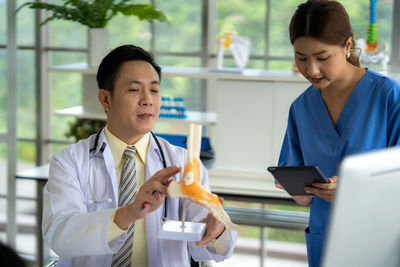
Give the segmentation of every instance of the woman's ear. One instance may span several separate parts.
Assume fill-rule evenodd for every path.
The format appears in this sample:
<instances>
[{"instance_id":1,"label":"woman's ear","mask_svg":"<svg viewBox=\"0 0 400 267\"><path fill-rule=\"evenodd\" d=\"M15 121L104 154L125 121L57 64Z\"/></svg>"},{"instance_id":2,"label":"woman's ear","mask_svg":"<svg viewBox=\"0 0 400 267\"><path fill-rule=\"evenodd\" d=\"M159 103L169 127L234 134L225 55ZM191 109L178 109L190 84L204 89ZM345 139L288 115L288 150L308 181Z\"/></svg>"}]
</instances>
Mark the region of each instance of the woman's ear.
<instances>
[{"instance_id":1,"label":"woman's ear","mask_svg":"<svg viewBox=\"0 0 400 267\"><path fill-rule=\"evenodd\" d=\"M108 90L103 89L99 89L98 94L98 99L101 104L102 105L105 112L108 112L110 110L111 96L111 92Z\"/></svg>"},{"instance_id":2,"label":"woman's ear","mask_svg":"<svg viewBox=\"0 0 400 267\"><path fill-rule=\"evenodd\" d=\"M345 47L346 51L345 49L346 54L350 54L350 51L352 47L353 41L352 37L348 37L346 41Z\"/></svg>"}]
</instances>

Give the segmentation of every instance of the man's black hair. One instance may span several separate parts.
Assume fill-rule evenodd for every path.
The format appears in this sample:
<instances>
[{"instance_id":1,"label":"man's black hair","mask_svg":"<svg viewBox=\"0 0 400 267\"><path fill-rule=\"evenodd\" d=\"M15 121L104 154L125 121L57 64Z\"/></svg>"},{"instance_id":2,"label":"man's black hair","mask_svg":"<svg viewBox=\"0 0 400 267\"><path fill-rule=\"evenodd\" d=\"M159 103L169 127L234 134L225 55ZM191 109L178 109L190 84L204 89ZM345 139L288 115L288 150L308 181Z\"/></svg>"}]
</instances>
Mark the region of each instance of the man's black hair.
<instances>
[{"instance_id":1,"label":"man's black hair","mask_svg":"<svg viewBox=\"0 0 400 267\"><path fill-rule=\"evenodd\" d=\"M120 69L123 63L127 61L136 60L142 60L147 62L153 66L159 77L161 82L161 68L155 61L153 55L140 47L132 45L124 45L116 48L104 57L99 66L96 79L97 77L98 88L108 90L113 93L114 88L116 79Z\"/></svg>"}]
</instances>

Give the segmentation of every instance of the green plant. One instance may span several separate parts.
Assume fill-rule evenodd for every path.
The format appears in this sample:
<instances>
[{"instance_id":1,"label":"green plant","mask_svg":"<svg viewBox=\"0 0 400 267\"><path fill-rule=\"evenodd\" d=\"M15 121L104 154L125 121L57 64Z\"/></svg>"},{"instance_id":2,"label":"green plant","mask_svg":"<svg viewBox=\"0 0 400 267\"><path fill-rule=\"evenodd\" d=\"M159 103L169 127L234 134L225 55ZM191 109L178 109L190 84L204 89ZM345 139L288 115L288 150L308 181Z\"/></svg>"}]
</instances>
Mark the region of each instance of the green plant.
<instances>
[{"instance_id":1,"label":"green plant","mask_svg":"<svg viewBox=\"0 0 400 267\"><path fill-rule=\"evenodd\" d=\"M65 133L65 136L69 138L70 137L74 137L76 141L80 141L78 140L84 139L95 133L100 129L106 125L106 121L102 120L87 119L77 118L74 123L69 122L69 131Z\"/></svg>"},{"instance_id":2,"label":"green plant","mask_svg":"<svg viewBox=\"0 0 400 267\"><path fill-rule=\"evenodd\" d=\"M90 28L102 28L106 27L108 22L116 15L120 13L126 16L136 16L141 20L151 21L153 19L163 22L168 20L163 12L155 8L154 6L145 4L133 4L134 0L64 0L64 4L60 5L38 2L26 2L17 9L15 13L19 12L23 7L27 6L33 9L43 9L48 10L52 15L49 17L40 24L41 26L50 21L56 19L68 20L77 22L87 26Z\"/></svg>"}]
</instances>

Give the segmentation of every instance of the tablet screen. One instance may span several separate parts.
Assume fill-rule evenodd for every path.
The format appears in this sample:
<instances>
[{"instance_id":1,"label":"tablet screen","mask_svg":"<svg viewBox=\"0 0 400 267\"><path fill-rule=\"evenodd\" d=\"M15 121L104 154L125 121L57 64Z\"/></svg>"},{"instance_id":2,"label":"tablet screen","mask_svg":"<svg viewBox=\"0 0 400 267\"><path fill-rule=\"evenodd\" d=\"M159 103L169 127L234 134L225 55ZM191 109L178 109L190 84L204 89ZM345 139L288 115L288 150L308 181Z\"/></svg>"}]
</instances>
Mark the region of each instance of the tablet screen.
<instances>
[{"instance_id":1,"label":"tablet screen","mask_svg":"<svg viewBox=\"0 0 400 267\"><path fill-rule=\"evenodd\" d=\"M295 166L277 167L271 166L273 167L268 167L268 170L274 177L284 188L290 195L312 195L304 191L304 187L308 186L312 187L312 183L329 183L328 179L325 176L317 166Z\"/></svg>"}]
</instances>

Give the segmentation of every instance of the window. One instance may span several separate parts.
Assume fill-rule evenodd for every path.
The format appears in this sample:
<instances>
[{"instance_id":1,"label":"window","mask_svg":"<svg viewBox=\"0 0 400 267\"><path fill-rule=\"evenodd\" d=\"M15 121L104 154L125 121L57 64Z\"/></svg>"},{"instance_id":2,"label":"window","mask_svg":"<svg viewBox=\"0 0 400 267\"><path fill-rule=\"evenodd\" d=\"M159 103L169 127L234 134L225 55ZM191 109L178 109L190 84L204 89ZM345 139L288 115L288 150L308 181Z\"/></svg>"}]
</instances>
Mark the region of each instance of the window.
<instances>
[{"instance_id":1,"label":"window","mask_svg":"<svg viewBox=\"0 0 400 267\"><path fill-rule=\"evenodd\" d=\"M244 1L231 0L227 1L216 1L217 16L216 21L217 34L222 34L226 32L235 32L240 36L248 36L251 42L251 51L250 53L251 57L257 56L263 58L265 54L267 46L266 37L266 25L267 1L263 0L259 0L251 1L251 4ZM252 68L258 67L261 68L265 68L251 58L247 67ZM235 67L234 60L224 60L224 67ZM225 52L228 55L232 55L228 48Z\"/></svg>"},{"instance_id":2,"label":"window","mask_svg":"<svg viewBox=\"0 0 400 267\"><path fill-rule=\"evenodd\" d=\"M7 73L7 52L4 48L7 41L7 5L5 0L0 0L0 211L2 218L6 212L7 208L7 202L5 198L7 195L7 178L8 162L7 143L6 135L8 130L7 119L7 84L8 78ZM0 240L4 242L6 239L6 235L3 228L0 233Z\"/></svg>"},{"instance_id":3,"label":"window","mask_svg":"<svg viewBox=\"0 0 400 267\"><path fill-rule=\"evenodd\" d=\"M6 50L0 48L0 134L3 134L7 132L7 79L7 57Z\"/></svg>"},{"instance_id":4,"label":"window","mask_svg":"<svg viewBox=\"0 0 400 267\"><path fill-rule=\"evenodd\" d=\"M252 45L250 59L248 67L260 68L261 65L253 62L261 57L267 59L267 66L271 69L292 69L293 55L292 46L289 39L288 28L292 14L295 12L297 5L305 1L293 0L285 0L281 1L263 0L252 1L251 6L247 2L230 0L228 1L217 1L217 23L218 33L222 33L228 31L234 31L241 35L247 35L251 40ZM367 39L367 31L369 20L369 1L359 0L349 1L339 0L345 7L349 15L356 40L360 38ZM391 37L393 21L393 0L386 0L384 1L377 1L377 12L378 34L379 42L385 42L388 48L385 54L391 55ZM224 61L230 66L234 66L233 61ZM269 18L267 13L268 7L269 9ZM229 54L229 50L225 53Z\"/></svg>"},{"instance_id":5,"label":"window","mask_svg":"<svg viewBox=\"0 0 400 267\"><path fill-rule=\"evenodd\" d=\"M131 44L136 45L148 50L151 48L150 45L152 35L151 35L149 22L145 21L141 21L135 17L118 16L112 19L107 27L109 31L110 39L110 47L114 48L120 45L127 44ZM122 28L121 25L125 25Z\"/></svg>"},{"instance_id":6,"label":"window","mask_svg":"<svg viewBox=\"0 0 400 267\"><path fill-rule=\"evenodd\" d=\"M7 9L6 0L0 0L0 45L4 45L7 41Z\"/></svg>"},{"instance_id":7,"label":"window","mask_svg":"<svg viewBox=\"0 0 400 267\"><path fill-rule=\"evenodd\" d=\"M6 195L7 193L7 163L8 165L7 156L7 148L6 144L2 143L0 143L0 195ZM5 209L1 209L1 212L5 212Z\"/></svg>"},{"instance_id":8,"label":"window","mask_svg":"<svg viewBox=\"0 0 400 267\"><path fill-rule=\"evenodd\" d=\"M35 138L36 134L36 114L35 110L36 106L35 85L35 67L34 54L33 50L29 49L30 50L19 50L17 54L18 61L17 76L18 89L17 93L18 97L17 118L17 136L21 138Z\"/></svg>"},{"instance_id":9,"label":"window","mask_svg":"<svg viewBox=\"0 0 400 267\"><path fill-rule=\"evenodd\" d=\"M20 46L33 46L34 44L35 25L34 22L34 13L32 10L25 8L18 13L17 17L17 44ZM29 2L26 0L18 0L17 2L17 6L19 6L26 2Z\"/></svg>"},{"instance_id":10,"label":"window","mask_svg":"<svg viewBox=\"0 0 400 267\"><path fill-rule=\"evenodd\" d=\"M58 110L82 104L82 75L79 73L67 72L69 73L55 72L50 72L49 74L51 82L50 87L51 97L50 101L51 105L51 111L50 118L51 124L50 128L51 132L50 137L54 140L66 140L65 134L68 130L69 124L73 122L76 118L56 115L55 112ZM58 65L71 64L79 62L86 62L86 53L76 52L70 51L66 52L62 51L54 51L49 54L52 66Z\"/></svg>"},{"instance_id":11,"label":"window","mask_svg":"<svg viewBox=\"0 0 400 267\"><path fill-rule=\"evenodd\" d=\"M157 7L168 15L170 22L166 23L155 22L155 39L154 41L155 45L154 50L158 52L167 52L186 53L190 52L199 53L201 50L201 5L201 1L193 0L179 0L175 1L157 1L156 3ZM180 59L177 60L179 63Z\"/></svg>"}]
</instances>

